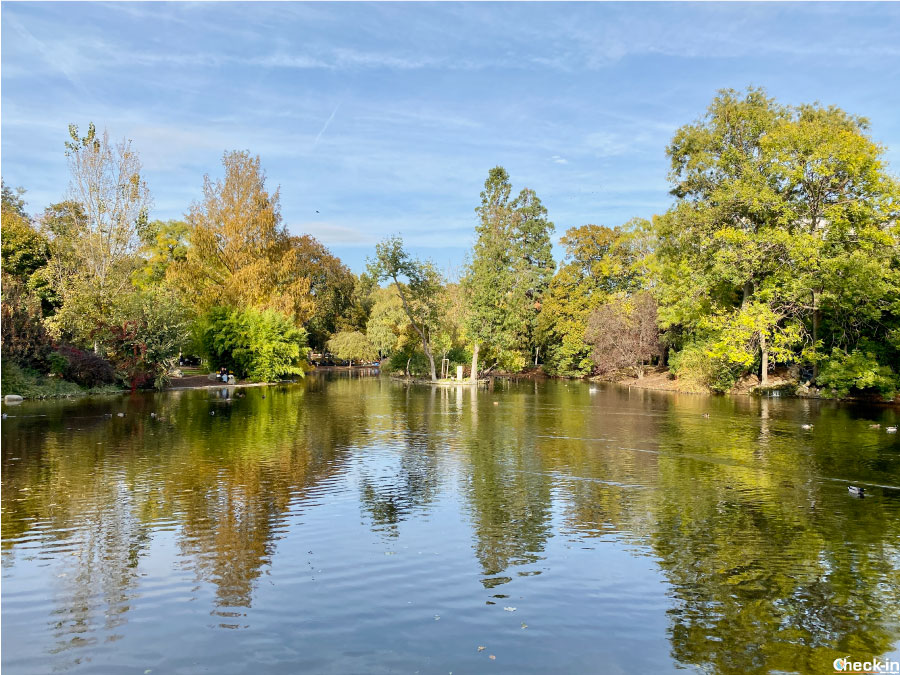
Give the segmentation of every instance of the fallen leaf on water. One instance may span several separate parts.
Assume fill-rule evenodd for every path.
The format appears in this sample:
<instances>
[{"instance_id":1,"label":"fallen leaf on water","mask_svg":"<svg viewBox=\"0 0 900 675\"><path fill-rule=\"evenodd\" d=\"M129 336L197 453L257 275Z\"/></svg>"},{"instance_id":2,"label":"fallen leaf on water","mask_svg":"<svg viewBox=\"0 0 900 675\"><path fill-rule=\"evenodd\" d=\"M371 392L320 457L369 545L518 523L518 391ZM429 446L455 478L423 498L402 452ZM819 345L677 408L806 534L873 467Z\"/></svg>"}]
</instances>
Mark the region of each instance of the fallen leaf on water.
<instances>
[{"instance_id":1,"label":"fallen leaf on water","mask_svg":"<svg viewBox=\"0 0 900 675\"><path fill-rule=\"evenodd\" d=\"M490 656L489 654L489 659L494 660L496 659L496 656L492 654Z\"/></svg>"},{"instance_id":2,"label":"fallen leaf on water","mask_svg":"<svg viewBox=\"0 0 900 675\"><path fill-rule=\"evenodd\" d=\"M516 611L516 608L514 607L504 607L504 611L512 612Z\"/></svg>"},{"instance_id":3,"label":"fallen leaf on water","mask_svg":"<svg viewBox=\"0 0 900 675\"><path fill-rule=\"evenodd\" d=\"M523 629L526 629L528 627L526 623L523 622L521 625L522 630Z\"/></svg>"},{"instance_id":4,"label":"fallen leaf on water","mask_svg":"<svg viewBox=\"0 0 900 675\"><path fill-rule=\"evenodd\" d=\"M485 650L485 646L478 646L477 651L480 652Z\"/></svg>"}]
</instances>

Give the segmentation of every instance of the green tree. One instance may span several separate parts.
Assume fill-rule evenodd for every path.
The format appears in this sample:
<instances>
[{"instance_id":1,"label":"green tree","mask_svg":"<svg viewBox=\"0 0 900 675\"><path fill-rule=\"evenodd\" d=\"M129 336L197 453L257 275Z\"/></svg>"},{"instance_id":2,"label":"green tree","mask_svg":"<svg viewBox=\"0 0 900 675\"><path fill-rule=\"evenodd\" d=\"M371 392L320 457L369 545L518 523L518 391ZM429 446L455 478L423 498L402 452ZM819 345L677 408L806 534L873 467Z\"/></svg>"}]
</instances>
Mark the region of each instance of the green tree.
<instances>
[{"instance_id":1,"label":"green tree","mask_svg":"<svg viewBox=\"0 0 900 675\"><path fill-rule=\"evenodd\" d=\"M224 366L238 375L256 381L270 382L287 375L304 376L303 363L309 353L305 331L282 314L273 310L241 309L215 307L204 316L199 328L199 346L213 368Z\"/></svg>"},{"instance_id":2,"label":"green tree","mask_svg":"<svg viewBox=\"0 0 900 675\"><path fill-rule=\"evenodd\" d=\"M465 333L472 344L472 379L477 379L480 350L484 347L492 353L495 362L516 370L525 366L527 355L533 354L537 361L537 319L543 298L554 270L551 236L554 226L547 218L547 211L533 190L526 188L514 199L510 198L512 189L507 171L498 165L490 170L481 195L481 204L476 209L479 219L476 229L477 238L470 261L466 268L462 284L466 299Z\"/></svg>"},{"instance_id":3,"label":"green tree","mask_svg":"<svg viewBox=\"0 0 900 675\"><path fill-rule=\"evenodd\" d=\"M659 240L661 323L680 348L692 343L707 345L710 356L745 369L759 367L761 382L766 383L771 363L793 359L805 343L808 347L805 356L815 364L822 339L844 350L852 349L868 330L884 341L896 317L896 311L898 182L887 174L882 149L866 135L867 122L835 108L807 105L792 108L779 105L757 88L743 93L725 90L714 99L703 119L680 129L667 150L673 165L670 177L678 203L656 223Z\"/></svg>"},{"instance_id":4,"label":"green tree","mask_svg":"<svg viewBox=\"0 0 900 675\"><path fill-rule=\"evenodd\" d=\"M373 361L377 356L376 350L363 333L355 331L345 331L335 334L327 343L327 349L339 359L349 361L352 367L354 361Z\"/></svg>"},{"instance_id":5,"label":"green tree","mask_svg":"<svg viewBox=\"0 0 900 675\"><path fill-rule=\"evenodd\" d=\"M368 273L378 281L389 281L393 283L399 295L405 312L413 329L419 336L423 350L428 361L431 381L437 380L432 347L433 334L439 327L443 296L443 288L441 276L430 261L422 261L412 257L404 249L402 239L398 236L388 238L376 245L376 257L368 263ZM406 279L405 283L400 279Z\"/></svg>"},{"instance_id":6,"label":"green tree","mask_svg":"<svg viewBox=\"0 0 900 675\"><path fill-rule=\"evenodd\" d=\"M143 265L135 274L135 284L144 288L154 286L165 282L168 269L175 264L182 263L186 260L189 243L189 236L190 228L184 221L176 220L165 221L157 220L151 222L142 234L142 246L138 253L144 261Z\"/></svg>"}]
</instances>

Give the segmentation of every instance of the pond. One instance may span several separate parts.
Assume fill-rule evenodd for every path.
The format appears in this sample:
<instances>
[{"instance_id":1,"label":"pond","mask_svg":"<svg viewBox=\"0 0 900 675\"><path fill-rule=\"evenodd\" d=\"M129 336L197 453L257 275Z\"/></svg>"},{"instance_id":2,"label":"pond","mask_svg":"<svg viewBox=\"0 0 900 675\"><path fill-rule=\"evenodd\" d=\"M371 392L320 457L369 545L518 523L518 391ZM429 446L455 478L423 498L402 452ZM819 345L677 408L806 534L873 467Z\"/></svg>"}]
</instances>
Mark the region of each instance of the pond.
<instances>
[{"instance_id":1,"label":"pond","mask_svg":"<svg viewBox=\"0 0 900 675\"><path fill-rule=\"evenodd\" d=\"M411 386L386 378L328 374L290 385L229 391L199 390L6 406L2 432L2 667L5 675L20 673L516 673L581 672L830 673L835 658L900 657L900 435L885 430L900 421L897 409L810 401L681 395L578 382L497 381L489 388ZM866 488L862 500L847 493L850 484Z\"/></svg>"}]
</instances>

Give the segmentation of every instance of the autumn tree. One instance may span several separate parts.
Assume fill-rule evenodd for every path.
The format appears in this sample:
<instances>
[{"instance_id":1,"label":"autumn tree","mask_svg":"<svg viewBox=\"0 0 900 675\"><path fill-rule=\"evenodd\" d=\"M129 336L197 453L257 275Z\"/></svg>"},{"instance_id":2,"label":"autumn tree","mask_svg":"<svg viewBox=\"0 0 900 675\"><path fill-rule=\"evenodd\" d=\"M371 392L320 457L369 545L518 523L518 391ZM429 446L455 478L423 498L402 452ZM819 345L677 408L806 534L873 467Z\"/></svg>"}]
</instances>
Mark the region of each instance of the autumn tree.
<instances>
[{"instance_id":1,"label":"autumn tree","mask_svg":"<svg viewBox=\"0 0 900 675\"><path fill-rule=\"evenodd\" d=\"M201 314L215 306L244 307L275 310L291 318L298 327L308 320L315 310L308 277L304 275L304 262L291 238L282 224L278 189L271 193L266 188L266 178L259 159L244 151L232 151L223 156L224 177L214 181L207 175L204 179L202 199L191 207L187 215L190 243L184 263L172 267L170 277Z\"/></svg>"},{"instance_id":2,"label":"autumn tree","mask_svg":"<svg viewBox=\"0 0 900 675\"><path fill-rule=\"evenodd\" d=\"M591 346L585 339L588 316L615 293L629 294L638 291L651 283L652 247L650 223L640 219L635 219L624 225L613 228L595 225L587 225L569 229L560 241L566 249L565 257L551 281L539 315L538 328L547 347L546 364L548 371L554 374L573 375L586 375L593 366L590 358Z\"/></svg>"},{"instance_id":3,"label":"autumn tree","mask_svg":"<svg viewBox=\"0 0 900 675\"><path fill-rule=\"evenodd\" d=\"M592 346L591 359L598 374L606 375L625 369L631 369L638 378L643 378L645 365L660 353L659 331L657 325L657 303L650 292L642 291L632 296L619 296L600 306L589 315L585 336L585 341Z\"/></svg>"},{"instance_id":4,"label":"autumn tree","mask_svg":"<svg viewBox=\"0 0 900 675\"><path fill-rule=\"evenodd\" d=\"M392 282L398 293L403 307L413 329L421 340L422 347L429 364L431 381L437 380L432 343L434 333L440 326L440 314L443 292L443 283L440 275L432 263L414 258L404 249L402 239L398 236L388 238L376 245L376 257L368 263L369 274L378 281L387 281Z\"/></svg>"}]
</instances>

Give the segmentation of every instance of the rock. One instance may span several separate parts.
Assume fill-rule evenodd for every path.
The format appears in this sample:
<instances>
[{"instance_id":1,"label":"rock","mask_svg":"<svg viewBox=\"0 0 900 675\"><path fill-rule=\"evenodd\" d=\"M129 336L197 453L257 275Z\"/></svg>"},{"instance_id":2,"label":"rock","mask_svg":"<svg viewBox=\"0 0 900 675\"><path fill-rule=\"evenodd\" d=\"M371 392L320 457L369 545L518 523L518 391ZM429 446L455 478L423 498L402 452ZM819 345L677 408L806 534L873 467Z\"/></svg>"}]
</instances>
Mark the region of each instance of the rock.
<instances>
[{"instance_id":1,"label":"rock","mask_svg":"<svg viewBox=\"0 0 900 675\"><path fill-rule=\"evenodd\" d=\"M208 377L208 380L213 381L215 381L217 378L217 374L214 372L210 372L207 377Z\"/></svg>"},{"instance_id":2,"label":"rock","mask_svg":"<svg viewBox=\"0 0 900 675\"><path fill-rule=\"evenodd\" d=\"M120 412L116 414L118 417L122 418L126 415L124 413Z\"/></svg>"},{"instance_id":3,"label":"rock","mask_svg":"<svg viewBox=\"0 0 900 675\"><path fill-rule=\"evenodd\" d=\"M4 397L4 402L7 404L18 404L23 402L23 397L19 395L9 394Z\"/></svg>"}]
</instances>

